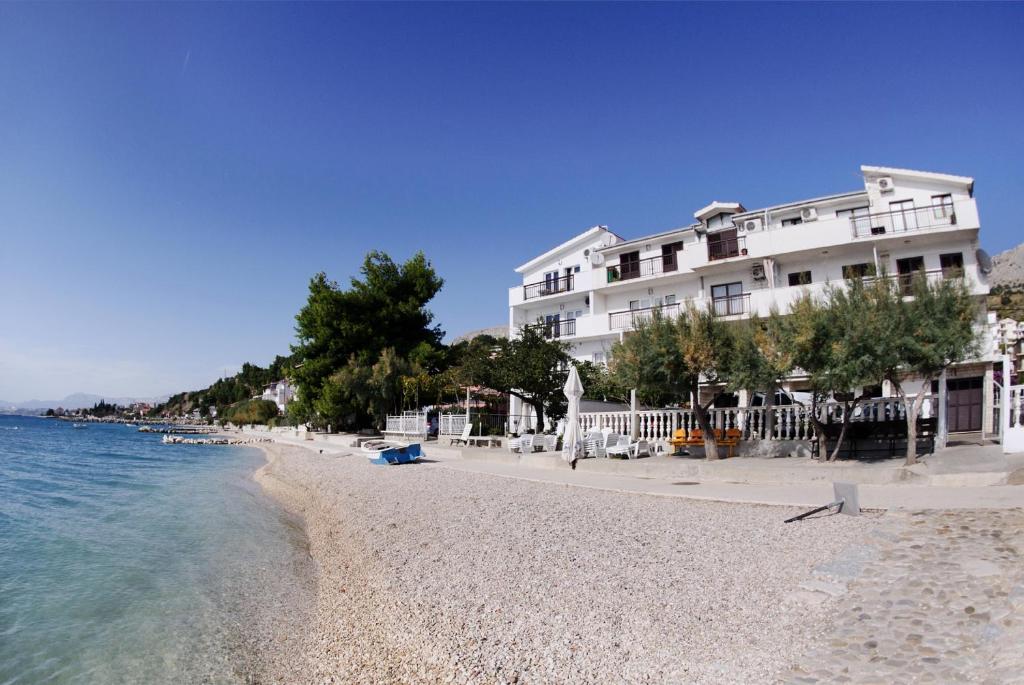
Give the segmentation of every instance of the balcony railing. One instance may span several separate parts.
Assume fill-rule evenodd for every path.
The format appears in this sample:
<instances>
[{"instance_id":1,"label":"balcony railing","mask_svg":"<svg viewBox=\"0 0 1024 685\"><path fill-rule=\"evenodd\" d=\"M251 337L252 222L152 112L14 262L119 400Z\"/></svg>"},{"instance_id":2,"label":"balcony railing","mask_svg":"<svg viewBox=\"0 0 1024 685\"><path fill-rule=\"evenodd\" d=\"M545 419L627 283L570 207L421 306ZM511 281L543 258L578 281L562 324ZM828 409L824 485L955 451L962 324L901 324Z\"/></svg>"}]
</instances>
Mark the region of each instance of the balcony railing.
<instances>
[{"instance_id":1,"label":"balcony railing","mask_svg":"<svg viewBox=\"0 0 1024 685\"><path fill-rule=\"evenodd\" d=\"M544 281L523 286L523 299L527 300L549 295L565 292L572 291L574 287L573 277L572 273L567 275L550 279Z\"/></svg>"},{"instance_id":2,"label":"balcony railing","mask_svg":"<svg viewBox=\"0 0 1024 685\"><path fill-rule=\"evenodd\" d=\"M707 242L708 254L708 261L714 261L748 254L745 241L745 237L735 237L712 242L712 241Z\"/></svg>"},{"instance_id":3,"label":"balcony railing","mask_svg":"<svg viewBox=\"0 0 1024 685\"><path fill-rule=\"evenodd\" d=\"M607 282L610 283L644 277L678 270L678 261L676 255L663 255L632 261L607 266Z\"/></svg>"},{"instance_id":4,"label":"balcony railing","mask_svg":"<svg viewBox=\"0 0 1024 685\"><path fill-rule=\"evenodd\" d=\"M609 313L609 329L614 330L630 330L636 327L638 322L650 320L656 311L666 317L677 317L682 309L680 303L673 303L638 309L633 309Z\"/></svg>"},{"instance_id":5,"label":"balcony railing","mask_svg":"<svg viewBox=\"0 0 1024 685\"><path fill-rule=\"evenodd\" d=\"M850 218L852 233L855 238L895 234L957 225L957 217L954 207L949 204L931 206L871 214Z\"/></svg>"},{"instance_id":6,"label":"balcony railing","mask_svg":"<svg viewBox=\"0 0 1024 685\"><path fill-rule=\"evenodd\" d=\"M746 314L750 313L750 293L743 293L741 294L728 296L716 297L711 298L712 311L718 316L728 316Z\"/></svg>"},{"instance_id":7,"label":"balcony railing","mask_svg":"<svg viewBox=\"0 0 1024 685\"><path fill-rule=\"evenodd\" d=\"M556 339L562 337L574 336L576 333L576 319L563 319L557 321L541 322L524 326L526 328L537 330L547 339Z\"/></svg>"}]
</instances>

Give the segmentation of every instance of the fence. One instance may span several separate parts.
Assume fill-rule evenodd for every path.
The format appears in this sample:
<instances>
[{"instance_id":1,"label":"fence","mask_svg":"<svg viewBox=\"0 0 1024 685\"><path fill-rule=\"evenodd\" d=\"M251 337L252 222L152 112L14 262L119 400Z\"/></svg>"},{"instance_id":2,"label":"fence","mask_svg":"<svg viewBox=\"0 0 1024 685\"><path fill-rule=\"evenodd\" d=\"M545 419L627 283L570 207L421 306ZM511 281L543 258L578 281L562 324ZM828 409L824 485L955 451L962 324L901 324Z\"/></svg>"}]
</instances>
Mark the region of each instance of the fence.
<instances>
[{"instance_id":1,"label":"fence","mask_svg":"<svg viewBox=\"0 0 1024 685\"><path fill-rule=\"evenodd\" d=\"M508 431L508 416L501 414L481 414L471 414L469 419L473 427L470 434L478 436L493 435L504 436ZM467 418L465 413L459 414L439 414L439 436L460 436L465 427Z\"/></svg>"},{"instance_id":2,"label":"fence","mask_svg":"<svg viewBox=\"0 0 1024 685\"><path fill-rule=\"evenodd\" d=\"M712 429L738 429L743 440L812 440L815 436L811 408L803 405L784 405L786 406L718 408L708 409L708 418ZM676 430L681 428L688 431L698 427L695 415L691 409L669 409L637 411L638 435L641 439L658 440L671 438ZM898 398L879 398L858 403L851 414L851 422L877 422L905 420L905 408ZM617 433L628 435L631 431L631 413L627 411L614 412L589 412L580 414L581 426L584 431L608 428ZM845 406L840 403L826 403L817 408L818 416L823 423L838 423L843 421ZM937 397L928 397L923 404L921 418L928 418L935 415Z\"/></svg>"},{"instance_id":3,"label":"fence","mask_svg":"<svg viewBox=\"0 0 1024 685\"><path fill-rule=\"evenodd\" d=\"M426 438L428 430L427 414L424 412L406 412L402 415L389 415L386 419L386 426L384 433L405 436L416 436Z\"/></svg>"}]
</instances>

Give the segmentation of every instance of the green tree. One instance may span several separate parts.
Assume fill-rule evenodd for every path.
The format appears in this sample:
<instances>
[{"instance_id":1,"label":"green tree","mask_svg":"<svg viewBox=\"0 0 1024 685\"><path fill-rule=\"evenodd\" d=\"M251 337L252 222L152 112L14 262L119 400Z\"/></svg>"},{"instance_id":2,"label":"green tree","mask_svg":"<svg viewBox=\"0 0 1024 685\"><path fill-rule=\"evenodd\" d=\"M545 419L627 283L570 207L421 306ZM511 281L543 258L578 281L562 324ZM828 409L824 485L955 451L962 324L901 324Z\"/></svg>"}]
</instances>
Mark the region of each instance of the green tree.
<instances>
[{"instance_id":1,"label":"green tree","mask_svg":"<svg viewBox=\"0 0 1024 685\"><path fill-rule=\"evenodd\" d=\"M681 358L683 373L681 378L691 397L693 412L704 438L706 459L716 461L719 457L716 439L706 410L715 402L713 397L706 406L700 403L699 388L701 381L713 386L721 381L720 370L725 368L732 347L731 332L728 326L709 309L698 309L691 304L683 314L675 320L676 342Z\"/></svg>"},{"instance_id":2,"label":"green tree","mask_svg":"<svg viewBox=\"0 0 1024 685\"><path fill-rule=\"evenodd\" d=\"M731 391L746 390L752 399L754 392L764 392L765 422L766 435L771 435L774 429L774 408L776 392L794 367L794 360L789 321L774 309L765 320L757 316L732 325L729 349L725 351L720 374Z\"/></svg>"},{"instance_id":3,"label":"green tree","mask_svg":"<svg viewBox=\"0 0 1024 685\"><path fill-rule=\"evenodd\" d=\"M897 330L900 313L892 308L900 303L890 297L888 280L877 279L866 284L862 279L854 278L841 285L828 286L822 299L807 293L793 304L788 320L795 364L807 373L813 400L810 416L818 436L826 436L826 427L819 415L818 406L830 401L841 402L843 420L835 447L825 459L832 461L838 458L856 407L867 395L855 395L856 389L881 383L886 364L898 364L899 354L894 346L893 333Z\"/></svg>"},{"instance_id":4,"label":"green tree","mask_svg":"<svg viewBox=\"0 0 1024 685\"><path fill-rule=\"evenodd\" d=\"M344 370L341 379L363 382L365 374L355 372L350 365L360 364L370 368L381 360L383 351L388 347L402 360L411 360L426 368L439 368L443 363L440 341L444 333L433 323L433 316L426 306L444 284L421 252L399 266L383 252L370 252L361 267L361 279L353 277L349 289L343 290L323 273L318 274L310 281L308 301L296 316L296 343L293 347L294 376L301 389L296 412L309 416L314 422L327 423L326 418L348 416L360 421L371 416L369 405L343 407L338 403L355 397L370 398L357 390L346 392L328 386L337 384L340 378L335 375Z\"/></svg>"},{"instance_id":5,"label":"green tree","mask_svg":"<svg viewBox=\"0 0 1024 685\"><path fill-rule=\"evenodd\" d=\"M527 327L521 330L520 337L509 340L481 336L473 340L467 349L459 371L459 376L465 385L480 385L518 397L534 409L539 430L543 430L546 418L557 420L565 415L566 399L563 392L568 366L572 361L568 353L568 345L557 340L547 340L537 328Z\"/></svg>"},{"instance_id":6,"label":"green tree","mask_svg":"<svg viewBox=\"0 0 1024 685\"><path fill-rule=\"evenodd\" d=\"M898 363L887 366L885 376L904 404L907 426L907 442L906 465L917 463L916 436L916 423L926 396L930 391L931 385L949 365L968 359L978 351L979 341L974 325L978 315L978 303L962 279L947 279L931 282L921 273L914 278L911 298L901 297L896 285L890 282L888 303L892 310L900 313L899 326L895 327L893 338L899 353ZM908 389L906 378L912 375L921 379L920 389L915 393Z\"/></svg>"},{"instance_id":7,"label":"green tree","mask_svg":"<svg viewBox=\"0 0 1024 685\"><path fill-rule=\"evenodd\" d=\"M688 376L678 344L676 323L673 319L660 315L656 310L650 318L641 318L636 321L634 332L612 346L609 368L613 387L620 389L623 401L628 396L630 389L636 389L638 400L646 405L658 407L688 399L690 389Z\"/></svg>"}]
</instances>

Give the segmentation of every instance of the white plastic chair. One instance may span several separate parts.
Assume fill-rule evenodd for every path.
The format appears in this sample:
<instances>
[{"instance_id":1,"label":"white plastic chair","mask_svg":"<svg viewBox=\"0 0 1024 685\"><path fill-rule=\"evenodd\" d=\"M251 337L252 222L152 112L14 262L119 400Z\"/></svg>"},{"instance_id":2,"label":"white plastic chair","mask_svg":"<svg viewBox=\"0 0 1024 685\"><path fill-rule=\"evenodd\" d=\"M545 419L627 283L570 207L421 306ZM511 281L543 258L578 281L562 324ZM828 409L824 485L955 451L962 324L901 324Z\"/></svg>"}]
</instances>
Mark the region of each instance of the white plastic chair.
<instances>
[{"instance_id":1,"label":"white plastic chair","mask_svg":"<svg viewBox=\"0 0 1024 685\"><path fill-rule=\"evenodd\" d=\"M535 434L526 434L520 437L520 451L522 454L526 454L534 452L535 446Z\"/></svg>"},{"instance_id":2,"label":"white plastic chair","mask_svg":"<svg viewBox=\"0 0 1024 685\"><path fill-rule=\"evenodd\" d=\"M556 451L557 447L558 439L558 435L543 435L543 441L542 450L545 451L552 452Z\"/></svg>"},{"instance_id":3,"label":"white plastic chair","mask_svg":"<svg viewBox=\"0 0 1024 685\"><path fill-rule=\"evenodd\" d=\"M606 445L605 452L605 457L620 456L628 457L629 455L631 446L629 436L621 435L616 437L615 443L610 442Z\"/></svg>"},{"instance_id":4,"label":"white plastic chair","mask_svg":"<svg viewBox=\"0 0 1024 685\"><path fill-rule=\"evenodd\" d=\"M607 457L607 449L609 446L617 444L620 436L613 432L605 433L603 440L598 438L595 444L594 455L592 456L601 457Z\"/></svg>"},{"instance_id":5,"label":"white plastic chair","mask_svg":"<svg viewBox=\"0 0 1024 685\"><path fill-rule=\"evenodd\" d=\"M467 445L470 437L471 432L473 427L471 423L467 422L465 425L460 437L452 438L451 444L454 445L460 443Z\"/></svg>"},{"instance_id":6,"label":"white plastic chair","mask_svg":"<svg viewBox=\"0 0 1024 685\"><path fill-rule=\"evenodd\" d=\"M513 437L509 437L507 441L507 445L510 452L515 453L520 452L521 448L521 438Z\"/></svg>"}]
</instances>

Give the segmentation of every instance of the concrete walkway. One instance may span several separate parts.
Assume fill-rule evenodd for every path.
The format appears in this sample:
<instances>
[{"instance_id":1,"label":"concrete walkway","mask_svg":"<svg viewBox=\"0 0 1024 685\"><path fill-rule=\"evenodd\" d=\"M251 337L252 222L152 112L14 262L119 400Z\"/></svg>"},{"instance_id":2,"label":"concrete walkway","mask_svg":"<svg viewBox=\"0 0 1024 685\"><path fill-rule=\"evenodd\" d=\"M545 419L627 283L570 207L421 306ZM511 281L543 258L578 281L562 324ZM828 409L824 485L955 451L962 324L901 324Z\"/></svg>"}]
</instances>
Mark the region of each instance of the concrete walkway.
<instances>
[{"instance_id":1,"label":"concrete walkway","mask_svg":"<svg viewBox=\"0 0 1024 685\"><path fill-rule=\"evenodd\" d=\"M445 469L566 486L581 487L648 495L769 505L819 506L833 500L832 481L837 480L859 482L860 508L883 510L974 509L1001 509L1024 508L1024 485L971 485L974 474L1024 467L1024 454L1006 459L989 450L969 453L952 452L928 457L934 462L913 466L913 470L953 476L963 472L969 477L952 479L950 485L928 484L933 478L906 478L905 467L893 460L863 464L823 464L800 458L774 459L736 458L713 462L664 456L637 460L585 459L573 470L557 455L541 453L521 456L504 449L452 447L431 442L424 445L427 460L420 467ZM271 437L277 442L310 449L327 455L356 453L351 445L356 436L348 435L317 436L315 440L259 431L260 436Z\"/></svg>"},{"instance_id":2,"label":"concrete walkway","mask_svg":"<svg viewBox=\"0 0 1024 685\"><path fill-rule=\"evenodd\" d=\"M446 459L427 466L568 486L583 487L650 495L773 505L817 506L832 501L832 483L752 484L718 482L674 481L620 475L535 467L486 461ZM913 510L936 509L1003 509L1024 507L1024 486L968 486L860 485L860 506L865 509L898 509Z\"/></svg>"}]
</instances>

